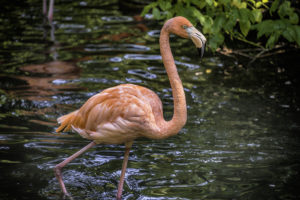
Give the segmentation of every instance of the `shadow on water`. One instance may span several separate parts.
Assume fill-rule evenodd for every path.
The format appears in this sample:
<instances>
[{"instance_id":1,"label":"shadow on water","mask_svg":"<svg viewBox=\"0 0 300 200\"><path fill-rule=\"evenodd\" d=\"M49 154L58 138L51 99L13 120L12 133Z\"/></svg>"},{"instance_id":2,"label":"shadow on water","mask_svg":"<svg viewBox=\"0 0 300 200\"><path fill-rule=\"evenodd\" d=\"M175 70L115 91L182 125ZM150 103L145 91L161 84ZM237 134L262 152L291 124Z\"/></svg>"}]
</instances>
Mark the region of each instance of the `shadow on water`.
<instances>
[{"instance_id":1,"label":"shadow on water","mask_svg":"<svg viewBox=\"0 0 300 200\"><path fill-rule=\"evenodd\" d=\"M62 199L61 192L52 170L53 166L88 143L74 133L55 134L56 118L79 107L91 96L108 87L123 83L132 83L145 86L157 92L164 104L165 117L169 119L172 114L172 99L170 86L162 65L158 44L159 30L162 24L150 19L145 20L138 16L139 10L134 10L135 1L55 1L53 28L43 24L42 9L42 1L8 1L2 5L0 17L1 22L0 87L0 180L1 186L0 199ZM187 98L188 110L188 123L178 135L161 141L140 139L135 142L130 156L124 189L124 199L299 199L299 120L298 81L295 77L278 58L258 61L255 66L245 69L235 60L207 53L200 63L192 43L172 36L171 43L178 70L183 82ZM74 199L114 199L120 174L124 148L122 145L99 145L70 164L64 169L63 176L67 187Z\"/></svg>"}]
</instances>

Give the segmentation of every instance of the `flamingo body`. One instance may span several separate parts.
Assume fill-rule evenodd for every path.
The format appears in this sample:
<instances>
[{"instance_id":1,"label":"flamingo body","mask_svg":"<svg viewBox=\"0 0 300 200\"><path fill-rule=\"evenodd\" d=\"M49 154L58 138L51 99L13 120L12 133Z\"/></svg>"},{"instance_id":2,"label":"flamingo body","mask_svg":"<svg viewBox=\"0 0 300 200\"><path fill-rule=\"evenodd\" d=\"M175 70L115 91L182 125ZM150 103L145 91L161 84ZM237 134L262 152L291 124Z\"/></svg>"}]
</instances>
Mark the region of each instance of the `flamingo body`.
<instances>
[{"instance_id":1,"label":"flamingo body","mask_svg":"<svg viewBox=\"0 0 300 200\"><path fill-rule=\"evenodd\" d=\"M139 137L146 137L156 139L163 137L160 127L157 125L161 119L163 114L162 109L162 104L158 96L153 91L141 86L130 84L124 84L104 90L100 93L93 96L79 109L71 113L58 118L58 122L61 124L57 131L58 132L72 129L79 133L84 138L95 141L96 143L115 144L125 143L133 140Z\"/></svg>"}]
</instances>

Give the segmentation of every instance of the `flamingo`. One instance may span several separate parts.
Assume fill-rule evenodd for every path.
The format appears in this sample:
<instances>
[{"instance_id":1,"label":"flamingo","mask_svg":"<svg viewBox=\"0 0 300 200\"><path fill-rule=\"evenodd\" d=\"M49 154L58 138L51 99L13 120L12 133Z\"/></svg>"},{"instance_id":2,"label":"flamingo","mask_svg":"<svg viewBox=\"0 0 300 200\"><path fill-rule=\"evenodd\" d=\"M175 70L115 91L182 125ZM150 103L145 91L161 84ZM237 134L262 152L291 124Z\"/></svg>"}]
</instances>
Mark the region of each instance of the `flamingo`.
<instances>
[{"instance_id":1,"label":"flamingo","mask_svg":"<svg viewBox=\"0 0 300 200\"><path fill-rule=\"evenodd\" d=\"M123 84L106 89L88 99L80 109L58 118L59 126L55 132L59 132L72 130L78 133L84 138L92 140L92 142L54 167L55 175L59 182L62 191L64 195L69 196L63 181L61 172L63 167L80 155L97 144L125 144L125 152L117 194L117 200L121 199L124 181L125 172L127 167L130 149L132 146L134 139L141 137L146 137L152 139L163 139L177 134L185 124L187 120L187 112L185 95L183 86L179 76L177 70L171 50L169 42L169 35L172 33L185 38L190 38L198 49L202 58L204 52L206 39L203 34L199 31L184 17L178 16L166 21L160 33L160 49L163 62L171 85L174 102L174 111L171 121L166 121L163 116L163 110L162 103L158 96L151 90L141 86L130 84Z\"/></svg>"}]
</instances>

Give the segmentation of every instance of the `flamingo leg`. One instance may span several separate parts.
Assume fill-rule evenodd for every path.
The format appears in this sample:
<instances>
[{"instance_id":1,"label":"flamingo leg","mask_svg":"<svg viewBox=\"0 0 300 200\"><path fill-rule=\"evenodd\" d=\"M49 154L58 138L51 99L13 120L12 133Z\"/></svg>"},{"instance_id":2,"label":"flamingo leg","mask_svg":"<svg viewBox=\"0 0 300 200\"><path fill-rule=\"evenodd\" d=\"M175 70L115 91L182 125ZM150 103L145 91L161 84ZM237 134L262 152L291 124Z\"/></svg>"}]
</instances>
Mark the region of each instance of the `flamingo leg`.
<instances>
[{"instance_id":1,"label":"flamingo leg","mask_svg":"<svg viewBox=\"0 0 300 200\"><path fill-rule=\"evenodd\" d=\"M49 4L48 19L50 23L52 23L53 17L54 2L54 0L50 0L49 3Z\"/></svg>"},{"instance_id":2,"label":"flamingo leg","mask_svg":"<svg viewBox=\"0 0 300 200\"><path fill-rule=\"evenodd\" d=\"M69 157L62 162L56 165L54 168L55 175L59 182L61 188L64 194L64 195L69 196L68 192L67 191L62 178L62 174L61 171L63 167L86 151L92 147L96 145L97 144L93 141L86 146Z\"/></svg>"},{"instance_id":3,"label":"flamingo leg","mask_svg":"<svg viewBox=\"0 0 300 200\"><path fill-rule=\"evenodd\" d=\"M132 140L131 142L129 142L125 143L125 150L124 159L123 161L121 174L120 181L118 185L117 200L121 200L122 193L124 181L125 174L127 166L130 150L132 146L133 142Z\"/></svg>"}]
</instances>

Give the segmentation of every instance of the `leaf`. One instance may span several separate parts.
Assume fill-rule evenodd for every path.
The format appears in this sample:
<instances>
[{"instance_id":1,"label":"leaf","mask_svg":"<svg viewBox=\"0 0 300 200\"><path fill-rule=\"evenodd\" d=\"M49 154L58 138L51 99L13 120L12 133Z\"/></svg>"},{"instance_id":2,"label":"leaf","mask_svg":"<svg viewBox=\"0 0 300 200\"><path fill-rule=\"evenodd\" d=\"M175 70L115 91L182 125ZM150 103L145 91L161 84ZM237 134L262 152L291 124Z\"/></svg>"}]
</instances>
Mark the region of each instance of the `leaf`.
<instances>
[{"instance_id":1,"label":"leaf","mask_svg":"<svg viewBox=\"0 0 300 200\"><path fill-rule=\"evenodd\" d=\"M272 13L275 12L275 9L276 11L279 5L280 1L281 0L277 0L273 1L273 2L269 11L272 16Z\"/></svg>"},{"instance_id":2,"label":"leaf","mask_svg":"<svg viewBox=\"0 0 300 200\"><path fill-rule=\"evenodd\" d=\"M195 18L196 17L199 21L202 26L203 25L205 24L205 18L203 14L197 9L193 9L192 11Z\"/></svg>"},{"instance_id":3,"label":"leaf","mask_svg":"<svg viewBox=\"0 0 300 200\"><path fill-rule=\"evenodd\" d=\"M214 51L224 42L224 38L223 34L221 34L220 32L215 34L214 33L213 38L212 36L208 43L209 47L213 49Z\"/></svg>"},{"instance_id":4,"label":"leaf","mask_svg":"<svg viewBox=\"0 0 300 200\"><path fill-rule=\"evenodd\" d=\"M206 3L210 6L214 5L213 4L213 0L205 0Z\"/></svg>"},{"instance_id":5,"label":"leaf","mask_svg":"<svg viewBox=\"0 0 300 200\"><path fill-rule=\"evenodd\" d=\"M236 7L239 8L243 8L243 3L242 5L241 0L232 0L231 3L231 5Z\"/></svg>"},{"instance_id":6,"label":"leaf","mask_svg":"<svg viewBox=\"0 0 300 200\"><path fill-rule=\"evenodd\" d=\"M215 32L219 32L223 26L225 22L226 19L224 14L220 14L222 15L217 16L213 23L212 31Z\"/></svg>"},{"instance_id":7,"label":"leaf","mask_svg":"<svg viewBox=\"0 0 300 200\"><path fill-rule=\"evenodd\" d=\"M179 7L177 8L177 12L176 15L185 17L185 18L189 19L189 21L193 24L195 24L196 20L195 22L194 11L194 10L198 10L194 7L188 7L188 8L184 6Z\"/></svg>"},{"instance_id":8,"label":"leaf","mask_svg":"<svg viewBox=\"0 0 300 200\"><path fill-rule=\"evenodd\" d=\"M211 33L212 31L213 19L209 16L205 16L205 18L203 26L203 32L206 33Z\"/></svg>"},{"instance_id":9,"label":"leaf","mask_svg":"<svg viewBox=\"0 0 300 200\"><path fill-rule=\"evenodd\" d=\"M296 35L296 36L295 40L299 47L300 47L300 26L298 26L294 25L293 27L295 31Z\"/></svg>"},{"instance_id":10,"label":"leaf","mask_svg":"<svg viewBox=\"0 0 300 200\"><path fill-rule=\"evenodd\" d=\"M155 2L151 3L149 5L145 6L141 14L141 16L145 16L150 10L151 9L152 9L157 6L157 3Z\"/></svg>"},{"instance_id":11,"label":"leaf","mask_svg":"<svg viewBox=\"0 0 300 200\"><path fill-rule=\"evenodd\" d=\"M293 26L289 25L291 26L287 26L287 27L283 32L282 34L284 38L285 38L290 42L296 41L297 34L295 30L294 31Z\"/></svg>"},{"instance_id":12,"label":"leaf","mask_svg":"<svg viewBox=\"0 0 300 200\"><path fill-rule=\"evenodd\" d=\"M256 2L255 1L255 0L249 0L253 5L254 7Z\"/></svg>"},{"instance_id":13,"label":"leaf","mask_svg":"<svg viewBox=\"0 0 300 200\"><path fill-rule=\"evenodd\" d=\"M182 12L183 13L185 8L184 7L184 6L181 1L178 1L175 5L174 9L176 13L177 16L182 16ZM173 11L173 8L172 9Z\"/></svg>"},{"instance_id":14,"label":"leaf","mask_svg":"<svg viewBox=\"0 0 300 200\"><path fill-rule=\"evenodd\" d=\"M249 9L244 8L240 8L242 9L239 9L239 16L240 20L245 21L249 21L249 20L252 16L252 15Z\"/></svg>"},{"instance_id":15,"label":"leaf","mask_svg":"<svg viewBox=\"0 0 300 200\"><path fill-rule=\"evenodd\" d=\"M274 30L273 24L273 20L266 20L264 21L263 21L260 23L254 26L254 29L255 27L258 31L257 36L257 38L259 38L264 35L266 35L266 36L271 34Z\"/></svg>"},{"instance_id":16,"label":"leaf","mask_svg":"<svg viewBox=\"0 0 300 200\"><path fill-rule=\"evenodd\" d=\"M170 2L168 1L163 0L159 0L158 3L159 7L164 11L165 11L171 8L172 6Z\"/></svg>"},{"instance_id":17,"label":"leaf","mask_svg":"<svg viewBox=\"0 0 300 200\"><path fill-rule=\"evenodd\" d=\"M257 2L255 5L256 8L260 8L262 6L262 2Z\"/></svg>"},{"instance_id":18,"label":"leaf","mask_svg":"<svg viewBox=\"0 0 300 200\"><path fill-rule=\"evenodd\" d=\"M294 13L293 8L290 7L290 2L288 1L284 1L279 7L278 12L278 16L279 14L280 18L284 18L285 16L289 16L293 14Z\"/></svg>"},{"instance_id":19,"label":"leaf","mask_svg":"<svg viewBox=\"0 0 300 200\"><path fill-rule=\"evenodd\" d=\"M247 36L248 33L251 27L251 24L249 19L251 19L252 15L250 11L248 9L244 8L240 9L239 10L239 16L240 22L239 20L240 29L243 35L246 36Z\"/></svg>"},{"instance_id":20,"label":"leaf","mask_svg":"<svg viewBox=\"0 0 300 200\"><path fill-rule=\"evenodd\" d=\"M201 8L202 4L201 5L201 1L195 0L190 0L191 3ZM203 7L202 6L202 8L203 8Z\"/></svg>"},{"instance_id":21,"label":"leaf","mask_svg":"<svg viewBox=\"0 0 300 200\"><path fill-rule=\"evenodd\" d=\"M261 22L262 20L262 11L259 9L253 9L251 13L252 13L252 15L254 18L255 22Z\"/></svg>"},{"instance_id":22,"label":"leaf","mask_svg":"<svg viewBox=\"0 0 300 200\"><path fill-rule=\"evenodd\" d=\"M249 31L251 27L251 25L250 21L241 21L243 20L239 21L240 29L241 31L244 36L247 36Z\"/></svg>"},{"instance_id":23,"label":"leaf","mask_svg":"<svg viewBox=\"0 0 300 200\"><path fill-rule=\"evenodd\" d=\"M284 19L280 20L274 20L272 24L273 27L272 28L275 32L279 32L279 31L281 32L286 29L287 25L288 25L290 24L288 20Z\"/></svg>"},{"instance_id":24,"label":"leaf","mask_svg":"<svg viewBox=\"0 0 300 200\"><path fill-rule=\"evenodd\" d=\"M234 8L230 10L226 24L224 26L224 30L229 31L227 32L232 32L233 28L236 24L238 19L238 9Z\"/></svg>"},{"instance_id":25,"label":"leaf","mask_svg":"<svg viewBox=\"0 0 300 200\"><path fill-rule=\"evenodd\" d=\"M230 1L232 0L219 0L219 3L225 5L231 4L230 3Z\"/></svg>"},{"instance_id":26,"label":"leaf","mask_svg":"<svg viewBox=\"0 0 300 200\"><path fill-rule=\"evenodd\" d=\"M247 8L247 3L245 2L243 2L241 3L239 8Z\"/></svg>"},{"instance_id":27,"label":"leaf","mask_svg":"<svg viewBox=\"0 0 300 200\"><path fill-rule=\"evenodd\" d=\"M292 13L289 17L290 22L293 24L298 24L299 19L297 14L296 13Z\"/></svg>"},{"instance_id":28,"label":"leaf","mask_svg":"<svg viewBox=\"0 0 300 200\"><path fill-rule=\"evenodd\" d=\"M269 48L273 48L276 42L278 41L279 35L278 33L273 33L269 38L266 44L266 47Z\"/></svg>"},{"instance_id":29,"label":"leaf","mask_svg":"<svg viewBox=\"0 0 300 200\"><path fill-rule=\"evenodd\" d=\"M169 19L173 17L173 13L169 11L166 11L166 15L167 19Z\"/></svg>"},{"instance_id":30,"label":"leaf","mask_svg":"<svg viewBox=\"0 0 300 200\"><path fill-rule=\"evenodd\" d=\"M154 17L154 18L159 20L161 16L160 11L159 12L158 8L154 7L156 8L153 8L152 13Z\"/></svg>"},{"instance_id":31,"label":"leaf","mask_svg":"<svg viewBox=\"0 0 300 200\"><path fill-rule=\"evenodd\" d=\"M214 3L214 7L218 7L219 3L216 1L212 2Z\"/></svg>"},{"instance_id":32,"label":"leaf","mask_svg":"<svg viewBox=\"0 0 300 200\"><path fill-rule=\"evenodd\" d=\"M275 36L273 35L271 35L268 40L266 44L266 46L267 48L272 47L274 46L275 40Z\"/></svg>"}]
</instances>

